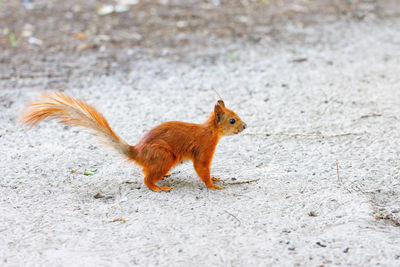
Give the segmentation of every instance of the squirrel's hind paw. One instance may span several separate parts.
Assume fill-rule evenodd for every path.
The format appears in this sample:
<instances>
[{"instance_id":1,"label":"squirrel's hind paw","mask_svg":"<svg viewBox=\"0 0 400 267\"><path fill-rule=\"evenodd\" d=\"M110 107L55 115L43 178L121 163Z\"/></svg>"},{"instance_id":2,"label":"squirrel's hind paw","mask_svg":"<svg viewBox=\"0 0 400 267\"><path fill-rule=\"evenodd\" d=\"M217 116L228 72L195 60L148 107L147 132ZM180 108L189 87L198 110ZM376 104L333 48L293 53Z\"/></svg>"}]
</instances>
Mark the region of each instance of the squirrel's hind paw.
<instances>
[{"instance_id":1,"label":"squirrel's hind paw","mask_svg":"<svg viewBox=\"0 0 400 267\"><path fill-rule=\"evenodd\" d=\"M208 188L212 190L218 189L219 190L224 189L224 187L216 185L213 185Z\"/></svg>"},{"instance_id":2,"label":"squirrel's hind paw","mask_svg":"<svg viewBox=\"0 0 400 267\"><path fill-rule=\"evenodd\" d=\"M162 186L158 188L162 189L161 190L165 192L169 192L172 188L173 187Z\"/></svg>"},{"instance_id":3,"label":"squirrel's hind paw","mask_svg":"<svg viewBox=\"0 0 400 267\"><path fill-rule=\"evenodd\" d=\"M157 192L162 192L160 191L169 192L172 188L173 187L162 186L161 186L154 185L149 187L152 191Z\"/></svg>"}]
</instances>

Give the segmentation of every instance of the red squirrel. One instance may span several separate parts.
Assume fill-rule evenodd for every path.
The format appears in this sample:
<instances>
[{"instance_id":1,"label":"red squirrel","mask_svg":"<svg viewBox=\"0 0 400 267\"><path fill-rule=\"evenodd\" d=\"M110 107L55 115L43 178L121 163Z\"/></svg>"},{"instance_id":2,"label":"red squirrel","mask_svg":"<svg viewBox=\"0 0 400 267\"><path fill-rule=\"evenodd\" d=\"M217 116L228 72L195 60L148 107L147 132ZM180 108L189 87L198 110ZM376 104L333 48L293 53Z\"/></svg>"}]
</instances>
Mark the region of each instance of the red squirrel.
<instances>
[{"instance_id":1,"label":"red squirrel","mask_svg":"<svg viewBox=\"0 0 400 267\"><path fill-rule=\"evenodd\" d=\"M238 134L248 126L232 111L226 108L223 100L218 100L215 105L214 110L205 122L201 124L197 124L173 121L163 123L153 128L144 135L136 145L131 146L121 138L112 130L104 116L93 107L81 100L70 97L59 92L45 94L38 102L31 104L23 116L21 122L31 127L46 118L54 119L63 124L84 127L92 130L92 134L101 138L104 143L110 145L123 155L143 167L144 181L147 187L156 192L165 191L171 191L171 187L157 185L156 182L169 175L169 170L178 163L185 160L192 160L194 168L200 178L209 189L224 189L212 183L220 179L210 176L210 166L218 142L222 136Z\"/></svg>"}]
</instances>

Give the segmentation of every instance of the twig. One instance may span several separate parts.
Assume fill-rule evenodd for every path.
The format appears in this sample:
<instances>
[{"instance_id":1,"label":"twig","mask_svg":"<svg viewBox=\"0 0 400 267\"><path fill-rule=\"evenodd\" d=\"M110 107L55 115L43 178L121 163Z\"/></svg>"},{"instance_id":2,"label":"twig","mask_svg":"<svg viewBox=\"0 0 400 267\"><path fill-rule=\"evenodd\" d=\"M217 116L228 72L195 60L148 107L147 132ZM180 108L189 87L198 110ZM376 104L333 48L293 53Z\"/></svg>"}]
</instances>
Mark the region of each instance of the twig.
<instances>
[{"instance_id":1,"label":"twig","mask_svg":"<svg viewBox=\"0 0 400 267\"><path fill-rule=\"evenodd\" d=\"M378 117L382 116L382 114L378 114L374 113L373 114L369 114L361 116L360 118L363 119L373 117Z\"/></svg>"},{"instance_id":2,"label":"twig","mask_svg":"<svg viewBox=\"0 0 400 267\"><path fill-rule=\"evenodd\" d=\"M337 137L353 135L358 135L361 133L351 133L331 134L317 134L297 133L283 133L285 132L277 133L257 132L247 132L249 133L244 133L240 135L251 135L272 136L276 136L283 135L281 136L299 137L297 136L304 137Z\"/></svg>"},{"instance_id":3,"label":"twig","mask_svg":"<svg viewBox=\"0 0 400 267\"><path fill-rule=\"evenodd\" d=\"M226 184L233 185L242 184L255 182L261 179L259 178L253 180L249 180L234 182L230 182Z\"/></svg>"},{"instance_id":4,"label":"twig","mask_svg":"<svg viewBox=\"0 0 400 267\"><path fill-rule=\"evenodd\" d=\"M226 210L224 210L224 211L238 221L240 227L241 224L241 221L234 215Z\"/></svg>"},{"instance_id":5,"label":"twig","mask_svg":"<svg viewBox=\"0 0 400 267\"><path fill-rule=\"evenodd\" d=\"M213 86L212 89L215 93L216 93L219 98L219 100L222 100L222 97L221 96L218 92Z\"/></svg>"},{"instance_id":6,"label":"twig","mask_svg":"<svg viewBox=\"0 0 400 267\"><path fill-rule=\"evenodd\" d=\"M338 186L341 187L343 185L343 188L347 190L350 193L352 193L350 189L348 187L342 184L342 180L340 176L339 169L339 163L337 159L336 161L336 166L337 176Z\"/></svg>"},{"instance_id":7,"label":"twig","mask_svg":"<svg viewBox=\"0 0 400 267\"><path fill-rule=\"evenodd\" d=\"M125 222L129 219L126 217L122 217L118 218L113 218L108 220L108 222L111 222L109 223L114 222Z\"/></svg>"},{"instance_id":8,"label":"twig","mask_svg":"<svg viewBox=\"0 0 400 267\"><path fill-rule=\"evenodd\" d=\"M336 161L336 165L337 173L337 177L339 186L341 186L342 183L341 180L339 173L339 164L337 159Z\"/></svg>"}]
</instances>

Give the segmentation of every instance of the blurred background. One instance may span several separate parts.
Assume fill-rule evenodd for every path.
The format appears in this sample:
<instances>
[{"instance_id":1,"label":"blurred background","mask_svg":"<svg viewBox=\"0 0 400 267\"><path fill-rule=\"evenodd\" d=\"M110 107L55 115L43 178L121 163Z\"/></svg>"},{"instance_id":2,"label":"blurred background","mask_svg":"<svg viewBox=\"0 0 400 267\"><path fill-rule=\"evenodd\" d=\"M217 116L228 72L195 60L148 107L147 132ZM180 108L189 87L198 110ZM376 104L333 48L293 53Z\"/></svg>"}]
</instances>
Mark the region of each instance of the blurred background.
<instances>
[{"instance_id":1,"label":"blurred background","mask_svg":"<svg viewBox=\"0 0 400 267\"><path fill-rule=\"evenodd\" d=\"M190 51L213 47L220 47L238 44L257 43L261 45L271 42L302 42L311 44L319 42L318 26L346 21L365 23L371 23L400 16L400 8L397 0L284 0L200 1L144 0L88 1L34 0L12 1L0 0L0 79L6 81L13 77L28 78L45 75L50 79L49 87L62 87L72 74L85 75L88 71L96 75L109 75L116 71L129 73L131 66L127 63L137 58L148 56L157 57L173 57L179 60L185 58ZM86 55L88 60L94 62L89 70L79 59Z\"/></svg>"}]
</instances>

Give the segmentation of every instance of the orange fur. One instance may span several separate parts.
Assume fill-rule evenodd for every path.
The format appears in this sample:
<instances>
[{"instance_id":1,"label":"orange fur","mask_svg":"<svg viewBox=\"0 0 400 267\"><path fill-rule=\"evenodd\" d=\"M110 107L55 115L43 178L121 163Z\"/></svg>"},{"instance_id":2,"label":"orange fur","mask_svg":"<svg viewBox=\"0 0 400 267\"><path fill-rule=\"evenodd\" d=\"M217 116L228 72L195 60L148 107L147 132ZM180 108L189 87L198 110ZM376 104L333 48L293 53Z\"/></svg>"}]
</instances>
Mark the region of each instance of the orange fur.
<instances>
[{"instance_id":1,"label":"orange fur","mask_svg":"<svg viewBox=\"0 0 400 267\"><path fill-rule=\"evenodd\" d=\"M95 108L80 100L75 99L60 93L46 94L36 103L31 105L22 118L22 122L27 125L32 126L46 118L55 119L64 124L84 127L92 130L95 135L101 137L106 144L110 145L127 157L143 167L145 185L154 191L169 191L171 187L156 186L156 182L162 179L174 165L185 160L192 160L195 171L209 189L221 189L223 188L212 183L217 179L210 176L210 165L218 142L222 136L236 134L245 129L246 125L234 112L226 108L223 101L219 100L209 118L202 124L195 124L175 121L163 123L155 127L145 134L135 146L130 146L113 131L106 120ZM235 122L231 123L233 118Z\"/></svg>"}]
</instances>

